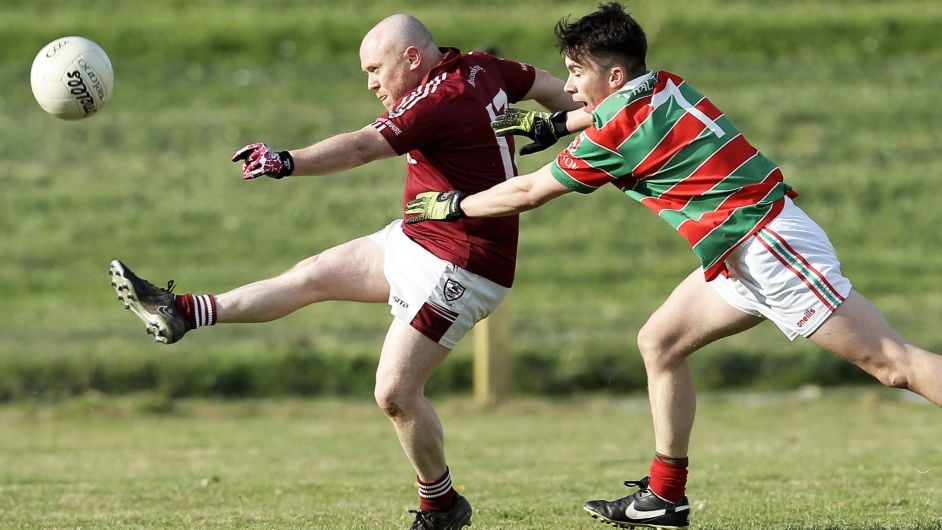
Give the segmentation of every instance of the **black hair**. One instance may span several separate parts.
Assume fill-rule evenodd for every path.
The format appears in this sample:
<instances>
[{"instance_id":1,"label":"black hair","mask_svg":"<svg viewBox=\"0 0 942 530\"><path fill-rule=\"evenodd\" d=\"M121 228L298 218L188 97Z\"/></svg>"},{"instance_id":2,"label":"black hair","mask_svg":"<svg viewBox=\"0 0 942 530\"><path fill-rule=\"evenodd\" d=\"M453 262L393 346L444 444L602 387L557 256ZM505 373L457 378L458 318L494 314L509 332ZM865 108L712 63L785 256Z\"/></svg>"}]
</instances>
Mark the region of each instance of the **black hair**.
<instances>
[{"instance_id":1,"label":"black hair","mask_svg":"<svg viewBox=\"0 0 942 530\"><path fill-rule=\"evenodd\" d=\"M555 26L556 48L564 55L577 62L583 63L588 58L603 66L619 63L628 68L630 72L638 72L646 70L647 39L643 30L619 2L611 2L604 4L600 4L598 10L570 23L568 17L560 20Z\"/></svg>"}]
</instances>

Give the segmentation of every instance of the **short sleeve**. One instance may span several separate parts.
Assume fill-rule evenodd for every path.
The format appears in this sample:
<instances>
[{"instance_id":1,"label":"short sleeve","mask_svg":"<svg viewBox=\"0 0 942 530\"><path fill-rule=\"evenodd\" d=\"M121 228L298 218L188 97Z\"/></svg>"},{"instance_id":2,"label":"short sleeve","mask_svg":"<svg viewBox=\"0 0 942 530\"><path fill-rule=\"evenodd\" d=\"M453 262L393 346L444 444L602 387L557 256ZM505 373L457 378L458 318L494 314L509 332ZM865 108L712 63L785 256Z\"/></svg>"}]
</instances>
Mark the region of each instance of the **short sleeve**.
<instances>
[{"instance_id":1,"label":"short sleeve","mask_svg":"<svg viewBox=\"0 0 942 530\"><path fill-rule=\"evenodd\" d=\"M533 86L536 74L535 68L529 64L517 62L512 60L493 57L500 71L505 83L509 101L515 103L523 99Z\"/></svg>"},{"instance_id":2,"label":"short sleeve","mask_svg":"<svg viewBox=\"0 0 942 530\"><path fill-rule=\"evenodd\" d=\"M571 190L582 193L591 193L603 185L614 180L611 173L623 163L623 158L619 154L603 148L591 140L587 132L581 132L566 149L559 153L551 168L551 172L556 180Z\"/></svg>"}]
</instances>

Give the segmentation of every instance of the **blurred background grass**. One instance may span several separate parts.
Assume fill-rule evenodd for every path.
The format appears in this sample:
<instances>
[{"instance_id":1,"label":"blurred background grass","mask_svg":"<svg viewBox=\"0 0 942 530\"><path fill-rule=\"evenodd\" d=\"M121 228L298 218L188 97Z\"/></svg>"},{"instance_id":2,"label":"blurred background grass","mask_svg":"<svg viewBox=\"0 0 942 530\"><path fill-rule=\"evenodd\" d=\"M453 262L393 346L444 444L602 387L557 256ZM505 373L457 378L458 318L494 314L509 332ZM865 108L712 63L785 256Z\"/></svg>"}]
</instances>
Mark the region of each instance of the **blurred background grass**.
<instances>
[{"instance_id":1,"label":"blurred background grass","mask_svg":"<svg viewBox=\"0 0 942 530\"><path fill-rule=\"evenodd\" d=\"M400 214L404 167L398 158L330 177L242 182L229 154L244 143L261 140L285 150L366 124L383 110L368 91L356 54L360 38L376 21L395 11L411 12L429 25L439 43L467 50L489 48L564 76L563 63L553 47L552 26L561 16L581 16L596 4L540 0L533 2L340 2L156 1L143 4L96 0L79 3L9 0L0 4L0 136L0 399L80 393L89 389L117 392L156 388L170 394L368 393L373 367L389 318L387 306L328 302L264 326L231 326L195 333L174 347L152 346L138 321L114 300L105 271L110 258L120 258L155 284L174 278L182 291L217 292L282 271L308 254L373 231ZM629 6L650 35L649 67L675 71L703 90L782 170L800 194L799 203L827 230L855 287L878 305L897 328L919 344L942 350L942 286L939 218L942 110L937 103L942 84L942 4L921 2L695 1L633 2ZM645 385L633 338L647 316L696 263L680 237L645 210L609 188L588 197L567 196L523 217L517 282L510 299L518 389L523 392L634 391ZM859 372L802 341L791 345L768 323L694 356L700 386L792 387L807 382L831 384L861 380ZM109 53L117 75L113 98L98 116L71 124L44 114L31 98L28 77L32 57L48 41L70 33L94 39ZM465 340L431 385L435 391L469 387L470 340ZM533 170L552 158L550 152L519 159L522 170Z\"/></svg>"}]
</instances>

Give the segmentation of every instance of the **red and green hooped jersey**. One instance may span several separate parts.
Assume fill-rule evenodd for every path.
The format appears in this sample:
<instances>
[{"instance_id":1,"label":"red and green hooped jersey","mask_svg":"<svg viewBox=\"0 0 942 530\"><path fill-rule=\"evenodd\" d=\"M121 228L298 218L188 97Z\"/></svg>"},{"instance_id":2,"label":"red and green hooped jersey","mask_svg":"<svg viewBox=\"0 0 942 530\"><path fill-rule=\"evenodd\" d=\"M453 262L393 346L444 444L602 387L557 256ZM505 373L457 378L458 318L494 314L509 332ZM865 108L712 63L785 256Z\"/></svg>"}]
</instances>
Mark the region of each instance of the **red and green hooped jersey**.
<instances>
[{"instance_id":1,"label":"red and green hooped jersey","mask_svg":"<svg viewBox=\"0 0 942 530\"><path fill-rule=\"evenodd\" d=\"M697 90L677 75L659 70L633 88L625 88L605 99L593 113L594 125L585 130L558 156L551 169L556 180L574 191L589 193L609 182L660 216L684 237L700 260L708 281L724 270L724 258L732 249L780 213L785 195L795 195L784 182L780 169L749 143L726 116Z\"/></svg>"}]
</instances>

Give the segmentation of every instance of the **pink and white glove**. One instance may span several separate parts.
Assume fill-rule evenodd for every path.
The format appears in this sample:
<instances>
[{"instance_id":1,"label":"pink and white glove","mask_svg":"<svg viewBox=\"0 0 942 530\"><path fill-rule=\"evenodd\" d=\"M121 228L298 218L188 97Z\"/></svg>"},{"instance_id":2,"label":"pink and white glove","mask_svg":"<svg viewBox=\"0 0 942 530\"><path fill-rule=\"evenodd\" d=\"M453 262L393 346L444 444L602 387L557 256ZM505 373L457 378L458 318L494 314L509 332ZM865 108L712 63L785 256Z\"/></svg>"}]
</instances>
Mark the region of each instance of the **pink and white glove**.
<instances>
[{"instance_id":1,"label":"pink and white glove","mask_svg":"<svg viewBox=\"0 0 942 530\"><path fill-rule=\"evenodd\" d=\"M290 175L294 168L294 160L288 151L275 151L263 143L253 143L244 146L236 151L231 158L233 162L243 161L242 172L244 180L250 180L263 175L277 179Z\"/></svg>"}]
</instances>

